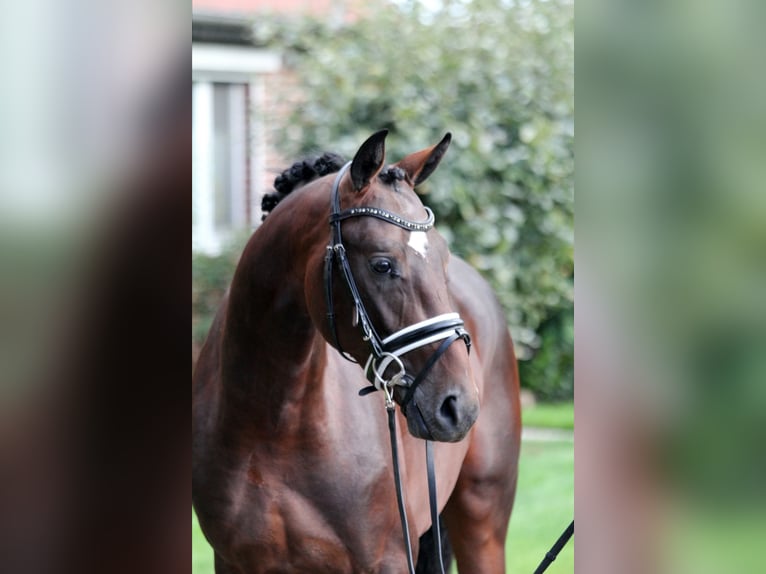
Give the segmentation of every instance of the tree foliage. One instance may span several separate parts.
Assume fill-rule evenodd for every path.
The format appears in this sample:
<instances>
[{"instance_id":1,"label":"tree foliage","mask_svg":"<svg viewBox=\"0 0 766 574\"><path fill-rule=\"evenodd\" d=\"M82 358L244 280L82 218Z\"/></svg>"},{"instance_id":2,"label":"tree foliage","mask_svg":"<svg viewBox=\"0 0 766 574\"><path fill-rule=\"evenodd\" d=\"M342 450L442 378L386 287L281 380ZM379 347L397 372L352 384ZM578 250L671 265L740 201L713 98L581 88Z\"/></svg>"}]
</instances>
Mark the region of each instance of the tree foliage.
<instances>
[{"instance_id":1,"label":"tree foliage","mask_svg":"<svg viewBox=\"0 0 766 574\"><path fill-rule=\"evenodd\" d=\"M350 157L364 138L377 129L388 127L387 156L392 160L437 142L447 130L453 133L453 143L443 164L422 187L453 252L463 256L492 283L507 313L522 362L522 382L550 398L571 395L572 381L574 121L573 112L573 4L567 0L443 0L435 10L433 2L410 1L365 8L361 18L343 25L315 20L280 22L264 19L256 23L255 32L287 48L289 64L298 79L292 99L298 94L302 104L295 107L287 125L280 121L282 152L296 156L329 148Z\"/></svg>"}]
</instances>

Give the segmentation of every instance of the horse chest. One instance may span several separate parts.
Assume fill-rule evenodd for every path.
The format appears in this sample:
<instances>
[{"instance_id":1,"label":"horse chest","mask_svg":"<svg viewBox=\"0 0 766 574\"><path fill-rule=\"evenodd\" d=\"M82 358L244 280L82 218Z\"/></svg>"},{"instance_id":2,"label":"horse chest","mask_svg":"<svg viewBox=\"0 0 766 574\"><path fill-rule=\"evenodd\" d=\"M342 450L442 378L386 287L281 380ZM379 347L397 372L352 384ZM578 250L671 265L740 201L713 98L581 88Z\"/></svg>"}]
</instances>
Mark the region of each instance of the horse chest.
<instances>
[{"instance_id":1,"label":"horse chest","mask_svg":"<svg viewBox=\"0 0 766 574\"><path fill-rule=\"evenodd\" d=\"M255 572L385 572L387 539L399 519L387 488L379 488L379 483L389 484L386 468L382 464L364 467L364 457L353 450L334 457L322 456L307 456L299 465L293 460L287 462L273 458L253 456L247 473L240 478L238 487L232 489L232 508L235 512L240 537L236 545L248 560ZM402 565L398 564L389 571L396 571ZM346 472L339 472L340 467L348 468Z\"/></svg>"},{"instance_id":2,"label":"horse chest","mask_svg":"<svg viewBox=\"0 0 766 574\"><path fill-rule=\"evenodd\" d=\"M279 491L262 497L255 503L247 520L250 527L242 529L247 534L241 542L238 563L249 563L253 572L349 572L353 570L342 539L310 502L300 495L284 487Z\"/></svg>"}]
</instances>

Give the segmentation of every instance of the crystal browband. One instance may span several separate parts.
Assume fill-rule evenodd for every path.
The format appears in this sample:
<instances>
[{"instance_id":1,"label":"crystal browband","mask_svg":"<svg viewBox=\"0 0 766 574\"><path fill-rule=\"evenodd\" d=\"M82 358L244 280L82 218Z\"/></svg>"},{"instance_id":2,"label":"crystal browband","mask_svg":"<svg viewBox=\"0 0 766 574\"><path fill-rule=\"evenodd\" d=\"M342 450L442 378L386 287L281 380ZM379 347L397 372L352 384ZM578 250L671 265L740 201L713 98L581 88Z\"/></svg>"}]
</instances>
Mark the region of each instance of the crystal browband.
<instances>
[{"instance_id":1,"label":"crystal browband","mask_svg":"<svg viewBox=\"0 0 766 574\"><path fill-rule=\"evenodd\" d=\"M426 207L427 219L419 222L409 220L386 210L380 208L368 207L354 207L339 213L331 214L330 221L331 224L353 217L362 216L369 216L377 218L393 224L410 231L427 231L432 228L435 220L434 215L430 208Z\"/></svg>"}]
</instances>

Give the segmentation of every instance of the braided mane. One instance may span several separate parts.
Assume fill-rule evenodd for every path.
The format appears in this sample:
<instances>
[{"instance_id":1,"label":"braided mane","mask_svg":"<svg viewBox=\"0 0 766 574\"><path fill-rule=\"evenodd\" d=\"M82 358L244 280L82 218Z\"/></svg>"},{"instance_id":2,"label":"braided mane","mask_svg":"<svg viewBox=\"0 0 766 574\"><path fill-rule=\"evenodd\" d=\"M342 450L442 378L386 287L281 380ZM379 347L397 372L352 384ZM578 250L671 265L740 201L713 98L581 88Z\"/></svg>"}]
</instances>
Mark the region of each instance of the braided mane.
<instances>
[{"instance_id":1,"label":"braided mane","mask_svg":"<svg viewBox=\"0 0 766 574\"><path fill-rule=\"evenodd\" d=\"M345 162L341 156L328 152L312 159L307 159L296 162L274 179L274 192L263 196L261 207L263 213L262 220L277 206L279 202L295 189L319 177L339 171Z\"/></svg>"},{"instance_id":2,"label":"braided mane","mask_svg":"<svg viewBox=\"0 0 766 574\"><path fill-rule=\"evenodd\" d=\"M319 177L339 171L346 161L338 154L328 152L314 158L298 161L275 178L274 185L275 192L264 195L261 205L263 219L293 190ZM405 173L401 168L389 166L380 172L379 177L384 183L390 184L405 179Z\"/></svg>"}]
</instances>

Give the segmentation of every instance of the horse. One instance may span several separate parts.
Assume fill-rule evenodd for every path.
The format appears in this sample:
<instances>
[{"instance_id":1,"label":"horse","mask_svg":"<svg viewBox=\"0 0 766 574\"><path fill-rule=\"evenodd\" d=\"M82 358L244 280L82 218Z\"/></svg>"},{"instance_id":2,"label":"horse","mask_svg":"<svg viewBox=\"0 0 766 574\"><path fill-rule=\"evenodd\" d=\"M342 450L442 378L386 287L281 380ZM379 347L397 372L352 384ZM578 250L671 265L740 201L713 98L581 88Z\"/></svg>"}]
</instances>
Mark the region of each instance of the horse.
<instances>
[{"instance_id":1,"label":"horse","mask_svg":"<svg viewBox=\"0 0 766 574\"><path fill-rule=\"evenodd\" d=\"M202 531L214 550L215 573L400 573L409 571L392 473L384 404L397 405L395 436L411 547L419 572L435 571L423 546L434 545L423 454L424 439L433 441L439 518L460 573L504 573L506 533L515 496L520 442L519 378L515 354L503 312L490 286L470 265L449 253L445 240L433 226L433 215L413 190L437 168L451 141L449 132L438 144L411 154L391 165L385 165L385 129L370 136L346 165L333 153L296 164L275 180L276 193L264 198L265 217L244 248L228 291L211 326L193 374L193 451L192 500Z\"/></svg>"}]
</instances>

